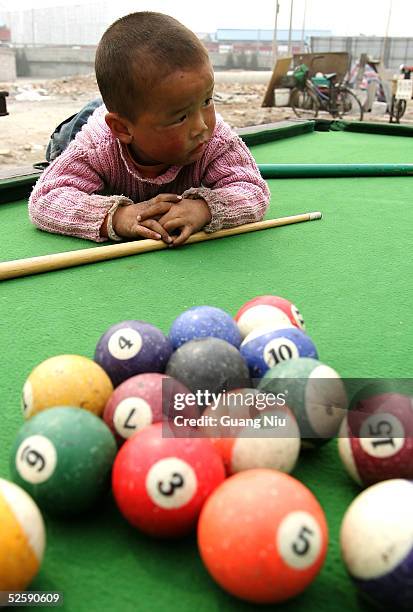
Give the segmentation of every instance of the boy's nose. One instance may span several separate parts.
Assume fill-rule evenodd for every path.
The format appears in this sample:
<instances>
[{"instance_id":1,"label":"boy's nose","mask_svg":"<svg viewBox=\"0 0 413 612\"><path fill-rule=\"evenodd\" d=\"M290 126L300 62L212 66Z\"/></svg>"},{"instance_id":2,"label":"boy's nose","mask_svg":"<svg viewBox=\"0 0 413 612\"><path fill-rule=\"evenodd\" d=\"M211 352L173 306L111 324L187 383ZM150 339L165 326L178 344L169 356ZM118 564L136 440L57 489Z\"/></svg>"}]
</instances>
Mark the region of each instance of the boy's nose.
<instances>
[{"instance_id":1,"label":"boy's nose","mask_svg":"<svg viewBox=\"0 0 413 612\"><path fill-rule=\"evenodd\" d=\"M201 113L199 115L195 117L191 126L191 136L192 138L196 138L200 136L204 132L208 131L208 126L203 117Z\"/></svg>"}]
</instances>

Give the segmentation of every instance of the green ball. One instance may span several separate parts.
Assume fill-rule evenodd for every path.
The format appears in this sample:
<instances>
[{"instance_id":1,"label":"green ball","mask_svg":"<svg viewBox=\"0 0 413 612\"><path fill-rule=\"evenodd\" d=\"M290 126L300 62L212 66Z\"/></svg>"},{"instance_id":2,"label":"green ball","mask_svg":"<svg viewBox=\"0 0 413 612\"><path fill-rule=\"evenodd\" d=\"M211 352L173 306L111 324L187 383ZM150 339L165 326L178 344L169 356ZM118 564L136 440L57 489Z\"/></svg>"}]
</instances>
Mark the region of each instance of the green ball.
<instances>
[{"instance_id":1,"label":"green ball","mask_svg":"<svg viewBox=\"0 0 413 612\"><path fill-rule=\"evenodd\" d=\"M14 482L26 490L44 511L57 516L78 514L90 508L110 485L110 473L117 449L113 434L102 420L89 411L73 407L56 407L40 413L33 417L22 426L17 435L11 453L10 471Z\"/></svg>"},{"instance_id":2,"label":"green ball","mask_svg":"<svg viewBox=\"0 0 413 612\"><path fill-rule=\"evenodd\" d=\"M265 393L284 394L288 406L293 412L298 422L303 448L309 448L318 447L337 435L342 420L346 413L348 404L346 391L343 381L335 370L317 360L310 358L294 358L280 363L267 371L257 387Z\"/></svg>"}]
</instances>

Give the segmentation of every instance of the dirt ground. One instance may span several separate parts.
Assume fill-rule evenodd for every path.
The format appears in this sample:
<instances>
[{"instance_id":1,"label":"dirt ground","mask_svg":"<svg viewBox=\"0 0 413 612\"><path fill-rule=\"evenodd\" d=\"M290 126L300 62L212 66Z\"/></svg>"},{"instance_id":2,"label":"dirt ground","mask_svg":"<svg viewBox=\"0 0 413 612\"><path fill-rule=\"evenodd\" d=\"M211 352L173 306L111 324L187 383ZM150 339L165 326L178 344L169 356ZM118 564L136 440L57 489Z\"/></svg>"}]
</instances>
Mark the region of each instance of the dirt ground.
<instances>
[{"instance_id":1,"label":"dirt ground","mask_svg":"<svg viewBox=\"0 0 413 612\"><path fill-rule=\"evenodd\" d=\"M78 111L86 103L98 95L96 83L93 75L77 77L69 77L44 81L40 80L19 79L12 83L0 83L0 90L10 91L6 102L9 115L0 118L0 169L4 172L8 167L27 166L45 159L45 151L50 135L61 121ZM295 118L292 109L288 107L270 108L262 108L261 104L266 88L265 84L218 83L215 92L216 109L231 126L235 128ZM380 114L375 108L374 112L365 114L365 120L389 122L389 116ZM410 101L402 123L413 125L413 101Z\"/></svg>"}]
</instances>

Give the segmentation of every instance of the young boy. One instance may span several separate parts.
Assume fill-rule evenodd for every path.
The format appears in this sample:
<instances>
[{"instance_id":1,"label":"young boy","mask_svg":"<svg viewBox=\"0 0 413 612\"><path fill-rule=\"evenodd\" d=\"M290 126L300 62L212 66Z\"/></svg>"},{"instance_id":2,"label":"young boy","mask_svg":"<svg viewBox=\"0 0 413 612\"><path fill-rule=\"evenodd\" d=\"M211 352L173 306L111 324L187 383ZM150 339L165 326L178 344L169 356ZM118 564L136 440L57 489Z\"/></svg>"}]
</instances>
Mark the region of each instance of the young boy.
<instances>
[{"instance_id":1,"label":"young boy","mask_svg":"<svg viewBox=\"0 0 413 612\"><path fill-rule=\"evenodd\" d=\"M104 104L98 107L64 152L45 170L34 188L29 201L29 217L40 229L97 241L145 238L161 239L171 246L181 245L193 233L201 229L210 232L262 219L269 202L269 192L247 147L222 119L215 116L213 101L214 76L206 49L195 35L172 17L152 12L138 12L121 18L108 28L98 46L95 63L97 81Z\"/></svg>"}]
</instances>

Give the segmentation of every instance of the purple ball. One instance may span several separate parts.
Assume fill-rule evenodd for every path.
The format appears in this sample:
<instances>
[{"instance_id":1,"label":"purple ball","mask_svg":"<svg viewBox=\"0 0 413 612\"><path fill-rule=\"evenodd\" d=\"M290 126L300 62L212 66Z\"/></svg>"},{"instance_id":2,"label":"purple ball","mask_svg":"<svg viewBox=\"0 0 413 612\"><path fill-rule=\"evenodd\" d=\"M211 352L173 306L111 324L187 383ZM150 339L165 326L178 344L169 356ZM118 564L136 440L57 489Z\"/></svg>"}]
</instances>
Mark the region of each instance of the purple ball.
<instances>
[{"instance_id":1,"label":"purple ball","mask_svg":"<svg viewBox=\"0 0 413 612\"><path fill-rule=\"evenodd\" d=\"M146 322L134 320L128 320L113 325L102 335L97 344L94 359L107 373L115 387L130 377L147 372L164 372L167 363L172 353L172 346L168 338L156 327Z\"/></svg>"}]
</instances>

